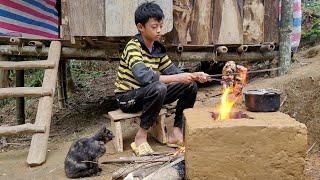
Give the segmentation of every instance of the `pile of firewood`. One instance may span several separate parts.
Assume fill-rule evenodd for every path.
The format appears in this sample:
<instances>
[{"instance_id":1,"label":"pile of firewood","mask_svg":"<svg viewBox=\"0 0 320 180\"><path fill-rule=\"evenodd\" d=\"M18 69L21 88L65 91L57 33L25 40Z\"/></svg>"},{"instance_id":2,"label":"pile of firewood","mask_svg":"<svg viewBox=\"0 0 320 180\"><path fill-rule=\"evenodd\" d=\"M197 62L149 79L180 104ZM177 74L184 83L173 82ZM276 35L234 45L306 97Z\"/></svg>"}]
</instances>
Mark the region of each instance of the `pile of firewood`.
<instances>
[{"instance_id":1,"label":"pile of firewood","mask_svg":"<svg viewBox=\"0 0 320 180\"><path fill-rule=\"evenodd\" d=\"M183 179L185 175L184 164L184 157L181 152L185 150L181 148L178 152L174 153L172 152L154 153L150 155L139 157L134 156L130 157L121 157L118 159L110 160L102 162L101 164L122 164L123 166L112 174L112 179L115 180L119 179L132 180L138 180L143 179L147 180L156 179Z\"/></svg>"}]
</instances>

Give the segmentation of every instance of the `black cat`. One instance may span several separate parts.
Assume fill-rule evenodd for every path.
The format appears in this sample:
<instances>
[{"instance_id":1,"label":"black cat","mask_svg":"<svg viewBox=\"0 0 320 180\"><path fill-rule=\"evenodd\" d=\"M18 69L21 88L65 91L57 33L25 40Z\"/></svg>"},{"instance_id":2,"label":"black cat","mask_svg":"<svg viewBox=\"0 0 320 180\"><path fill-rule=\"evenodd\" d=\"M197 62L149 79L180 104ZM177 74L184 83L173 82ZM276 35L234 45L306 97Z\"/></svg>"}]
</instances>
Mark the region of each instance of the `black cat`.
<instances>
[{"instance_id":1,"label":"black cat","mask_svg":"<svg viewBox=\"0 0 320 180\"><path fill-rule=\"evenodd\" d=\"M74 178L85 177L97 175L103 170L98 166L98 158L102 156L106 151L105 145L108 141L112 140L114 136L111 131L109 131L106 127L102 127L94 136L87 138L82 138L74 142L71 146L68 153L64 163L65 167L65 172L68 178Z\"/></svg>"}]
</instances>

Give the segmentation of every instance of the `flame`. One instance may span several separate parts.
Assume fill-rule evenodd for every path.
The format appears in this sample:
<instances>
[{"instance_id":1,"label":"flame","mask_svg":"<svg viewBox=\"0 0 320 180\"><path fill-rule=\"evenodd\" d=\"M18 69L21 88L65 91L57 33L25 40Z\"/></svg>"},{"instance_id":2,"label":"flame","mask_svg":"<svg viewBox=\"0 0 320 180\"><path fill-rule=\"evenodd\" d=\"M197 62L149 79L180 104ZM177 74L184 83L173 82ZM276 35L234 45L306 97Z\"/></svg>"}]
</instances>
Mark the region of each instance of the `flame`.
<instances>
[{"instance_id":1,"label":"flame","mask_svg":"<svg viewBox=\"0 0 320 180\"><path fill-rule=\"evenodd\" d=\"M221 104L219 110L219 114L218 118L219 120L230 119L232 109L236 101L229 98L229 96L232 91L232 87L229 87L224 90L221 100Z\"/></svg>"},{"instance_id":2,"label":"flame","mask_svg":"<svg viewBox=\"0 0 320 180\"><path fill-rule=\"evenodd\" d=\"M218 120L221 120L230 119L230 118L232 114L233 107L237 101L241 96L241 94L243 86L247 84L247 70L245 67L241 66L240 65L238 69L239 75L236 79L234 86L231 86L224 88L222 97L221 98L221 103L219 107L219 113Z\"/></svg>"}]
</instances>

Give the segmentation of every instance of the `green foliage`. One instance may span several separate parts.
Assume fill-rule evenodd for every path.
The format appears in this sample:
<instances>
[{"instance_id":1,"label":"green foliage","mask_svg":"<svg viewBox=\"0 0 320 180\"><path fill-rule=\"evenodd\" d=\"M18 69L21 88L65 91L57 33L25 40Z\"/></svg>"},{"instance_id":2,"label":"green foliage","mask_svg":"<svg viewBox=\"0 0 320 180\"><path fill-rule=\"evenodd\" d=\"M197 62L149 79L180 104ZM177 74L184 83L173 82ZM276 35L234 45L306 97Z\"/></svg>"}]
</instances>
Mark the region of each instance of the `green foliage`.
<instances>
[{"instance_id":1,"label":"green foliage","mask_svg":"<svg viewBox=\"0 0 320 180\"><path fill-rule=\"evenodd\" d=\"M71 60L69 66L70 64L70 68L73 79L75 83L81 86L85 86L85 85L88 80L104 76L106 74L104 70L98 70L101 69L101 65L99 62L95 61L81 61Z\"/></svg>"},{"instance_id":2,"label":"green foliage","mask_svg":"<svg viewBox=\"0 0 320 180\"><path fill-rule=\"evenodd\" d=\"M43 78L44 73L43 70L25 70L25 87L40 87L42 86ZM15 71L10 71L9 76L10 82L15 82L16 76L16 75ZM15 86L14 84L11 86Z\"/></svg>"}]
</instances>

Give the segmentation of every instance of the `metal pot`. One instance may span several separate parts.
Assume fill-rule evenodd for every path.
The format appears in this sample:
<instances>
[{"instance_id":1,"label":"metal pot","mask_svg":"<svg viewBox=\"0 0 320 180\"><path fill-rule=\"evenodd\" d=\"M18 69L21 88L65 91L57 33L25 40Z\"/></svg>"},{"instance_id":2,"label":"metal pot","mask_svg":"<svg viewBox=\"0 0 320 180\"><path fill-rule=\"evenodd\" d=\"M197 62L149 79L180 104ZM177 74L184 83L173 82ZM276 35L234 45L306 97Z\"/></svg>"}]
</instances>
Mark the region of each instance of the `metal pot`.
<instances>
[{"instance_id":1,"label":"metal pot","mask_svg":"<svg viewBox=\"0 0 320 180\"><path fill-rule=\"evenodd\" d=\"M252 90L249 90L245 92L244 93L245 104L247 108L249 111L258 112L271 112L278 111L280 107L280 98L281 92L277 91L279 90L271 89L256 89Z\"/></svg>"}]
</instances>

